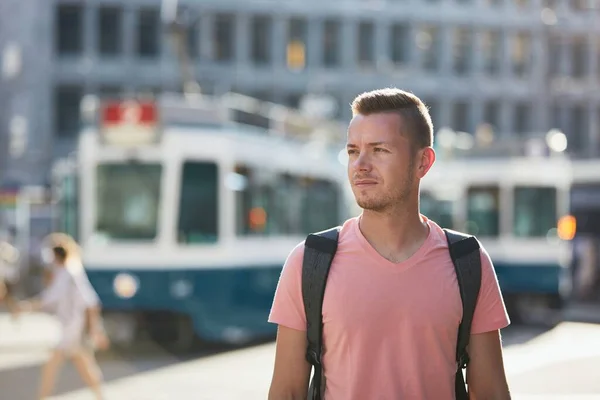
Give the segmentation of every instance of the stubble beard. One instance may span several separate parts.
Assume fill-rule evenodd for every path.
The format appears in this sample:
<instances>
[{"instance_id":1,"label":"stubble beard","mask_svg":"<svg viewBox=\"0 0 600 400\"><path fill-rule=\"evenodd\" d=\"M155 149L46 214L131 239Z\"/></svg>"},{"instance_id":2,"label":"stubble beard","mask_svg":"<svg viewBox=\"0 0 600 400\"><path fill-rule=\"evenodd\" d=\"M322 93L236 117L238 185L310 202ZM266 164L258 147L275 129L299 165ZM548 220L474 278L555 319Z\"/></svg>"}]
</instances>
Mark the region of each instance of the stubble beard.
<instances>
[{"instance_id":1,"label":"stubble beard","mask_svg":"<svg viewBox=\"0 0 600 400\"><path fill-rule=\"evenodd\" d=\"M412 190L412 179L410 178L401 183L398 187L380 194L375 194L363 196L356 194L355 198L358 206L364 210L366 210L381 213L389 212L407 201L410 197Z\"/></svg>"},{"instance_id":2,"label":"stubble beard","mask_svg":"<svg viewBox=\"0 0 600 400\"><path fill-rule=\"evenodd\" d=\"M412 174L414 167L415 160L412 156L409 162L408 173L406 179L402 181L399 185L379 195L375 194L371 196L367 196L361 197L355 193L355 198L358 206L364 210L382 213L390 212L409 200L413 189L413 184L414 178Z\"/></svg>"}]
</instances>

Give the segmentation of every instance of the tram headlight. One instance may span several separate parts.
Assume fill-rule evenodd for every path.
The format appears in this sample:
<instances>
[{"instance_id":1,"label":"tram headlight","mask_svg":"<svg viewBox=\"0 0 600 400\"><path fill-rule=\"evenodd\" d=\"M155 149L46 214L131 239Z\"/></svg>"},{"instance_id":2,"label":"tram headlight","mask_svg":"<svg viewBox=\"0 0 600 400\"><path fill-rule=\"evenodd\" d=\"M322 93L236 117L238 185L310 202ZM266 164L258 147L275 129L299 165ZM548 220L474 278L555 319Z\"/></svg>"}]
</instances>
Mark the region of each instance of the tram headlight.
<instances>
[{"instance_id":1,"label":"tram headlight","mask_svg":"<svg viewBox=\"0 0 600 400\"><path fill-rule=\"evenodd\" d=\"M557 232L560 239L567 241L573 240L575 236L577 229L577 225L575 217L570 215L565 215L559 219L557 226Z\"/></svg>"},{"instance_id":2,"label":"tram headlight","mask_svg":"<svg viewBox=\"0 0 600 400\"><path fill-rule=\"evenodd\" d=\"M130 274L124 273L119 273L115 278L113 282L113 289L115 293L118 297L125 298L132 298L137 292L139 288L139 280L134 276Z\"/></svg>"}]
</instances>

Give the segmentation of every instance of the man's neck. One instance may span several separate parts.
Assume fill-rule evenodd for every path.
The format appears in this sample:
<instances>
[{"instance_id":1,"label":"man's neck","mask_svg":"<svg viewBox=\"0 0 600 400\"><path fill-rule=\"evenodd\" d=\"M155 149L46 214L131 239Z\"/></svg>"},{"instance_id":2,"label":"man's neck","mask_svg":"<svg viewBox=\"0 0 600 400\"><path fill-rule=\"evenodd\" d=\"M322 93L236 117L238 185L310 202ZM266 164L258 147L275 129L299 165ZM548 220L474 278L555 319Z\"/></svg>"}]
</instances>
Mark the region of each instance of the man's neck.
<instances>
[{"instance_id":1,"label":"man's neck","mask_svg":"<svg viewBox=\"0 0 600 400\"><path fill-rule=\"evenodd\" d=\"M401 262L409 258L419 249L426 239L429 232L429 227L418 211L418 207L398 207L396 209L384 212L377 212L365 209L359 219L359 228L365 238L378 253L385 258L393 262Z\"/></svg>"}]
</instances>

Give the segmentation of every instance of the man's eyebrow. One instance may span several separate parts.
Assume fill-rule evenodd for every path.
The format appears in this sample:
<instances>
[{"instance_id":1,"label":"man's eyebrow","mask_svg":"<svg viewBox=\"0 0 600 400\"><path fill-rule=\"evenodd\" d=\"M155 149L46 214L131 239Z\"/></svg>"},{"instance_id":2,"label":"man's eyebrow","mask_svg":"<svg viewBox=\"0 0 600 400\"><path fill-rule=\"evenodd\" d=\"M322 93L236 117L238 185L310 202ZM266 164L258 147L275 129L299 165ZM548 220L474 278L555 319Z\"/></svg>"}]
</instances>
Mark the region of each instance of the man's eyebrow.
<instances>
[{"instance_id":1,"label":"man's eyebrow","mask_svg":"<svg viewBox=\"0 0 600 400\"><path fill-rule=\"evenodd\" d=\"M373 147L379 146L382 145L387 145L389 144L383 141L379 141L377 142L371 142L367 144L368 146ZM357 148L358 146L354 144L350 143L345 147L350 148Z\"/></svg>"}]
</instances>

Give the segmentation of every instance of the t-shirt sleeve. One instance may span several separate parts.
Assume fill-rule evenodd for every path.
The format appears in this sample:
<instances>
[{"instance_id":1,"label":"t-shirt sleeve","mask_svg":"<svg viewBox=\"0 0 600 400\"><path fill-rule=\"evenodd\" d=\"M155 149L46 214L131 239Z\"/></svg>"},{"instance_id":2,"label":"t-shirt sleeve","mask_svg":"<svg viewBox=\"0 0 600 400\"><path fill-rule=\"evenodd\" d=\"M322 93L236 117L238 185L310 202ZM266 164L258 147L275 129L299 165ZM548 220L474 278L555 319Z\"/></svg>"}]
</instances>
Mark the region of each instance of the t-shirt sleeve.
<instances>
[{"instance_id":1,"label":"t-shirt sleeve","mask_svg":"<svg viewBox=\"0 0 600 400\"><path fill-rule=\"evenodd\" d=\"M304 247L304 241L293 249L288 256L282 269L275 293L273 302L268 321L276 324L285 326L297 330L306 331L306 320L302 294L301 280L302 274L302 266Z\"/></svg>"},{"instance_id":2,"label":"t-shirt sleeve","mask_svg":"<svg viewBox=\"0 0 600 400\"><path fill-rule=\"evenodd\" d=\"M77 286L83 303L87 308L100 306L101 304L100 300L96 292L92 286L86 274L83 271L75 277Z\"/></svg>"},{"instance_id":3,"label":"t-shirt sleeve","mask_svg":"<svg viewBox=\"0 0 600 400\"><path fill-rule=\"evenodd\" d=\"M471 334L478 334L505 328L511 323L508 315L500 289L499 283L490 256L483 247L480 249L482 273L480 290L473 318L471 329Z\"/></svg>"}]
</instances>

